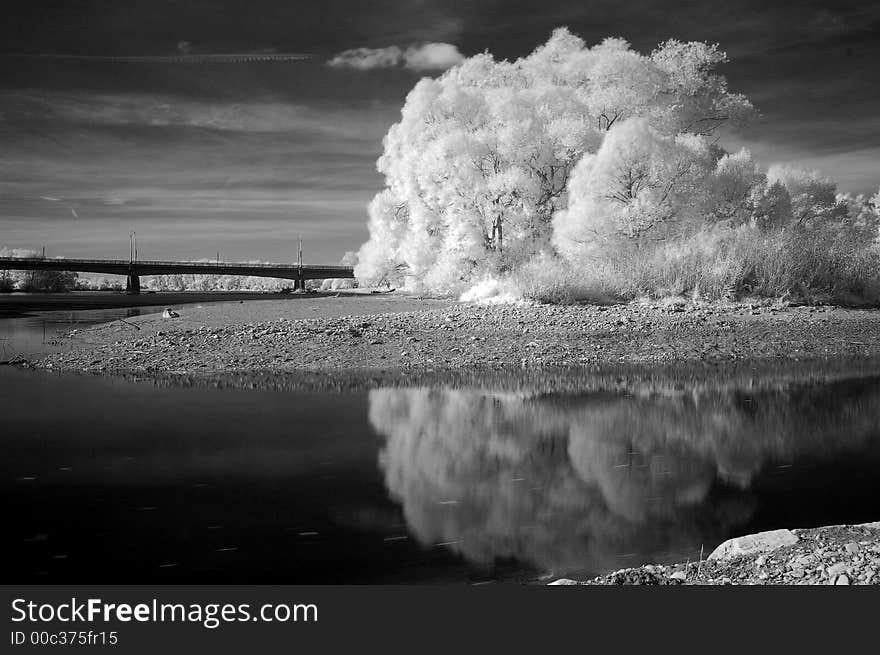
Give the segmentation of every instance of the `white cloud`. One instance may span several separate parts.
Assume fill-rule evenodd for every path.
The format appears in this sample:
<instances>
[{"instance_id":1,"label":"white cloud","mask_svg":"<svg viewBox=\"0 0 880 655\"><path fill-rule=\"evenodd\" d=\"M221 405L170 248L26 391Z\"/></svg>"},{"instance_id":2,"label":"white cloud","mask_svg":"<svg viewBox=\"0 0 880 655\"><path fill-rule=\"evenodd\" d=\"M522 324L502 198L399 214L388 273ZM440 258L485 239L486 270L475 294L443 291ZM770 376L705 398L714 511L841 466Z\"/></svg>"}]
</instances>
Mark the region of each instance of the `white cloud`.
<instances>
[{"instance_id":1,"label":"white cloud","mask_svg":"<svg viewBox=\"0 0 880 655\"><path fill-rule=\"evenodd\" d=\"M347 67L364 70L393 67L398 65L404 56L402 50L396 46L382 48L360 48L347 50L338 54L328 62L332 67Z\"/></svg>"},{"instance_id":2,"label":"white cloud","mask_svg":"<svg viewBox=\"0 0 880 655\"><path fill-rule=\"evenodd\" d=\"M417 71L428 70L445 70L462 62L464 58L456 46L446 43L427 43L420 46L410 46L404 54L405 63L406 67Z\"/></svg>"},{"instance_id":3,"label":"white cloud","mask_svg":"<svg viewBox=\"0 0 880 655\"><path fill-rule=\"evenodd\" d=\"M414 71L439 70L444 70L462 62L465 58L454 44L432 42L416 46L409 46L404 50L396 46L391 46L384 48L360 48L348 50L339 53L330 60L328 64L335 67L347 67L362 70L397 67L401 65Z\"/></svg>"}]
</instances>

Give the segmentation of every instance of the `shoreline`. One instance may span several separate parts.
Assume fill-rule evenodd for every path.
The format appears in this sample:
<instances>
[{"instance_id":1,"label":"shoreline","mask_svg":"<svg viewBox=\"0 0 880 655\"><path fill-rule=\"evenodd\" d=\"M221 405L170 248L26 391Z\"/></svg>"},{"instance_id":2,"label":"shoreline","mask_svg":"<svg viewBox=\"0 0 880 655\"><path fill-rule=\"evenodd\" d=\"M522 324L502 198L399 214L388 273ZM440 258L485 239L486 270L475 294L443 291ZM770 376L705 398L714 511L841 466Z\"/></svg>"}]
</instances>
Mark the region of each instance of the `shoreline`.
<instances>
[{"instance_id":1,"label":"shoreline","mask_svg":"<svg viewBox=\"0 0 880 655\"><path fill-rule=\"evenodd\" d=\"M584 580L561 578L551 581L550 585L843 585L880 585L880 521L870 523L837 525L787 530L783 529L738 537L722 544L704 559L668 565L647 565L623 569Z\"/></svg>"},{"instance_id":2,"label":"shoreline","mask_svg":"<svg viewBox=\"0 0 880 655\"><path fill-rule=\"evenodd\" d=\"M0 294L0 319L29 315L36 312L59 311L82 311L106 309L151 307L165 305L170 306L209 303L236 303L241 301L292 300L313 297L334 295L339 292L292 293L244 291L148 291L135 295L129 295L121 291L74 290L67 292L13 292Z\"/></svg>"},{"instance_id":3,"label":"shoreline","mask_svg":"<svg viewBox=\"0 0 880 655\"><path fill-rule=\"evenodd\" d=\"M352 373L358 371L405 374L484 369L496 371L619 366L713 365L749 362L782 363L880 360L880 310L817 306L786 306L772 303L710 304L633 303L617 305L483 305L400 296L361 295L257 300L209 304L187 310L178 318L162 318L161 314L142 315L70 332L64 339L64 351L29 358L25 365L56 370L158 374L291 373Z\"/></svg>"}]
</instances>

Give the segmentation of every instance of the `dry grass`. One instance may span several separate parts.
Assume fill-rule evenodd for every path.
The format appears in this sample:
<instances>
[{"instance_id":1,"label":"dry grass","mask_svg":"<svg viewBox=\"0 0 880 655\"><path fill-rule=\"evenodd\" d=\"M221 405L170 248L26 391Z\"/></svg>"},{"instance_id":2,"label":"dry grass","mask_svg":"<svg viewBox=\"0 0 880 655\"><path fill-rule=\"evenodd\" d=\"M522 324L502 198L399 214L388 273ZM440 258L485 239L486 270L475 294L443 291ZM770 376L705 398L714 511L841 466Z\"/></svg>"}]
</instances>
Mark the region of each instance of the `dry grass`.
<instances>
[{"instance_id":1,"label":"dry grass","mask_svg":"<svg viewBox=\"0 0 880 655\"><path fill-rule=\"evenodd\" d=\"M588 302L603 304L616 301L619 295L615 287L606 283L602 276L587 276L555 257L545 254L537 257L514 273L513 284L526 299L544 303L561 304L568 304L576 302Z\"/></svg>"},{"instance_id":2,"label":"dry grass","mask_svg":"<svg viewBox=\"0 0 880 655\"><path fill-rule=\"evenodd\" d=\"M815 231L788 230L764 231L754 226L741 226L737 228L719 227L703 231L683 240L650 244L623 244L576 269L553 258L544 257L521 269L517 282L526 297L547 302L597 301L612 298L629 300L641 297L661 298L681 296L707 300L732 300L744 297L784 298L809 302L833 302L841 304L875 304L880 302L880 250L874 245L833 230Z\"/></svg>"}]
</instances>

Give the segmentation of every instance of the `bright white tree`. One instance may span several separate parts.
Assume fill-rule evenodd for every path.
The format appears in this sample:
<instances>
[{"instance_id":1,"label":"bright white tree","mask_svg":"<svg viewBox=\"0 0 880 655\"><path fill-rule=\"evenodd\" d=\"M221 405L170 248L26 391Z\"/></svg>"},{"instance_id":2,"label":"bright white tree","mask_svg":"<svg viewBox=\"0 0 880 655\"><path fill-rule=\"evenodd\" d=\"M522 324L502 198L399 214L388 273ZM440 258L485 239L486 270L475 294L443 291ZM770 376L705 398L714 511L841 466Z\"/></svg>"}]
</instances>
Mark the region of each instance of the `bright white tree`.
<instances>
[{"instance_id":1,"label":"bright white tree","mask_svg":"<svg viewBox=\"0 0 880 655\"><path fill-rule=\"evenodd\" d=\"M575 169L569 188L569 207L557 213L554 223L554 244L562 255L572 261L583 263L582 259L602 256L603 252L628 242L638 245L682 236L695 229L707 213L712 187L711 179L715 166L715 154L706 141L695 135L664 136L644 119L631 119L614 125L596 155L586 154ZM736 188L739 184L728 184L721 188Z\"/></svg>"},{"instance_id":2,"label":"bright white tree","mask_svg":"<svg viewBox=\"0 0 880 655\"><path fill-rule=\"evenodd\" d=\"M790 224L791 228L814 232L824 232L836 238L847 239L855 243L867 244L877 239L880 223L877 202L880 193L872 199L859 195L839 193L836 182L817 172L790 166L775 165L770 167L767 173L767 182L782 185L790 199Z\"/></svg>"},{"instance_id":3,"label":"bright white tree","mask_svg":"<svg viewBox=\"0 0 880 655\"><path fill-rule=\"evenodd\" d=\"M480 276L511 270L551 246L553 215L568 207L568 181L581 158L598 152L607 134L629 119L643 118L643 134L656 134L652 146L674 143L675 152L693 151L698 160L709 152L700 140L674 136L683 133L696 137L713 133L721 124L742 120L752 109L745 97L730 93L715 68L727 58L713 45L668 41L649 55L639 54L621 39L608 39L591 48L566 29L557 29L547 43L515 62L497 61L488 53L473 56L436 79L423 78L407 96L400 121L387 132L378 168L386 177L386 189L370 204L370 240L361 248L356 274L366 284L397 278L405 270L408 286L443 293L458 291ZM692 172L679 172L691 183ZM647 207L638 220L649 220Z\"/></svg>"},{"instance_id":4,"label":"bright white tree","mask_svg":"<svg viewBox=\"0 0 880 655\"><path fill-rule=\"evenodd\" d=\"M832 220L837 204L837 186L835 182L822 176L816 172L789 166L775 165L768 168L767 179L771 182L777 182L783 185L790 195L792 206L792 219L797 225L808 227L821 224Z\"/></svg>"}]
</instances>

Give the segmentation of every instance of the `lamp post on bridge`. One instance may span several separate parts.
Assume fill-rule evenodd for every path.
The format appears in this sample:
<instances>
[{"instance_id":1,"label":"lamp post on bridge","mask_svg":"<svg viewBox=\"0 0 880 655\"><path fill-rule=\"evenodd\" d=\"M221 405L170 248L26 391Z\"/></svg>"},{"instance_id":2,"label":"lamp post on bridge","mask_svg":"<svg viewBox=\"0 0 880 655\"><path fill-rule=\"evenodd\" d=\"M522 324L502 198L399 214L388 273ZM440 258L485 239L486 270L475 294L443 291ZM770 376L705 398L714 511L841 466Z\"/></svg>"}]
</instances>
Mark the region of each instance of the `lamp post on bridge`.
<instances>
[{"instance_id":1,"label":"lamp post on bridge","mask_svg":"<svg viewBox=\"0 0 880 655\"><path fill-rule=\"evenodd\" d=\"M303 245L302 237L299 237L298 241L297 278L295 282L295 289L305 292L303 273Z\"/></svg>"},{"instance_id":2,"label":"lamp post on bridge","mask_svg":"<svg viewBox=\"0 0 880 655\"><path fill-rule=\"evenodd\" d=\"M140 284L139 277L135 272L135 264L138 258L138 254L136 242L136 231L130 231L130 253L129 268L126 285L126 294L131 295L140 295Z\"/></svg>"}]
</instances>

